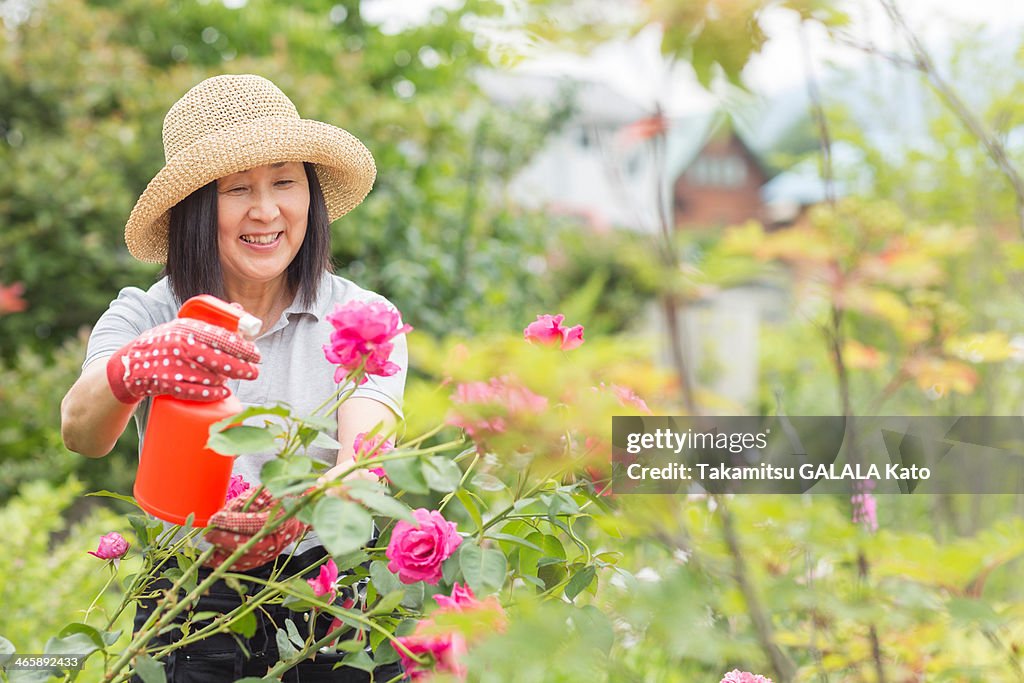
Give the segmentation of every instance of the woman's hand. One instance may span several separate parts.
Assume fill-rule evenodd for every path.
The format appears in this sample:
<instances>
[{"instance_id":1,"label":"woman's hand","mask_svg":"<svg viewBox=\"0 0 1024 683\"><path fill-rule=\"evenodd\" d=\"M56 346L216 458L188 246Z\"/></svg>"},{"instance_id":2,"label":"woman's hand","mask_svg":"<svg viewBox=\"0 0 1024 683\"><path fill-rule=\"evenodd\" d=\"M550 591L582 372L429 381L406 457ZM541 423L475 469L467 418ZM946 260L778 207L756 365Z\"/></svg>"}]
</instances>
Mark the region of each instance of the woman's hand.
<instances>
[{"instance_id":1,"label":"woman's hand","mask_svg":"<svg viewBox=\"0 0 1024 683\"><path fill-rule=\"evenodd\" d=\"M209 525L211 529L205 535L206 540L217 548L213 555L207 560L206 565L216 568L242 545L250 540L270 519L271 511L279 501L264 489L258 493L245 512L241 511L252 494L238 496L230 501L210 518ZM294 517L285 521L273 532L256 543L232 565L233 569L242 571L259 566L275 559L282 550L309 528ZM277 519L285 514L284 508L278 507L273 519Z\"/></svg>"},{"instance_id":2,"label":"woman's hand","mask_svg":"<svg viewBox=\"0 0 1024 683\"><path fill-rule=\"evenodd\" d=\"M356 461L355 440L359 434L374 432L381 435L390 435L396 428L397 418L390 408L375 400L364 397L351 397L340 406L338 412L338 440L341 445L336 461L336 465L319 478L318 484L336 479ZM361 479L377 483L381 478L366 468L361 468L348 475L345 480ZM334 486L326 492L333 495L342 495L344 486Z\"/></svg>"},{"instance_id":3,"label":"woman's hand","mask_svg":"<svg viewBox=\"0 0 1024 683\"><path fill-rule=\"evenodd\" d=\"M107 379L113 394L122 403L133 404L148 396L167 394L183 399L210 402L226 398L228 391L224 384L227 379L255 379L258 375L259 353L254 344L240 335L218 326L192 319L180 318L158 326L144 333L115 353L107 362Z\"/></svg>"}]
</instances>

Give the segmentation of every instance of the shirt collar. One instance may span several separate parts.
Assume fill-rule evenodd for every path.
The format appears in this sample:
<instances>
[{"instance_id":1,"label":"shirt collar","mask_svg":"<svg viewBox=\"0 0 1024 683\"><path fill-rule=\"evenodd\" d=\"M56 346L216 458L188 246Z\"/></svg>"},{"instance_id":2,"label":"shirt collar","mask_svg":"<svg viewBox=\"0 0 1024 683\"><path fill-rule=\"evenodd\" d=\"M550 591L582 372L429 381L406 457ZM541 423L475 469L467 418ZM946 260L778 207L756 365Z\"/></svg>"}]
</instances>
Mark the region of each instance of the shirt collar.
<instances>
[{"instance_id":1,"label":"shirt collar","mask_svg":"<svg viewBox=\"0 0 1024 683\"><path fill-rule=\"evenodd\" d=\"M330 279L332 276L330 272L324 271L321 275L317 290L318 295L316 302L311 305L302 304L300 296L296 295L291 303L284 311L284 316L289 316L294 313L297 314L305 313L311 315L318 321L322 320L325 316L331 312Z\"/></svg>"}]
</instances>

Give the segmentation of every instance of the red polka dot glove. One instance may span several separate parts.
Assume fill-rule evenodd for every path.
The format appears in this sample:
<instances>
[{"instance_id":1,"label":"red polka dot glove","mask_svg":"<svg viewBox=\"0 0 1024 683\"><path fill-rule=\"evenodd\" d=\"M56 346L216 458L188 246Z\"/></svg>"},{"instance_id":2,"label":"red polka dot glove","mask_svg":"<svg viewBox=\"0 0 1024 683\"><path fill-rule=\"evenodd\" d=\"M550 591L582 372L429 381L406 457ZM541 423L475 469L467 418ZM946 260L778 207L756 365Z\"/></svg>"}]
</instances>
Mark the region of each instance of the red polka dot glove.
<instances>
[{"instance_id":1,"label":"red polka dot glove","mask_svg":"<svg viewBox=\"0 0 1024 683\"><path fill-rule=\"evenodd\" d=\"M216 568L240 546L249 541L270 519L270 510L278 501L265 489L260 491L246 512L241 512L250 495L239 496L231 500L219 511L210 518L209 526L213 528L206 533L205 539L217 548L214 553L207 561L207 566ZM233 570L243 571L265 564L278 556L282 550L309 528L294 517L287 520L272 533L259 541L232 565ZM284 511L280 506L274 516L275 520L284 515Z\"/></svg>"},{"instance_id":2,"label":"red polka dot glove","mask_svg":"<svg viewBox=\"0 0 1024 683\"><path fill-rule=\"evenodd\" d=\"M254 344L238 334L221 327L189 318L180 318L148 330L111 356L107 364L107 379L114 396L122 403L133 404L148 396L165 394L184 399L208 402L224 399L229 391L224 385L227 379L255 379L258 375L259 353Z\"/></svg>"}]
</instances>

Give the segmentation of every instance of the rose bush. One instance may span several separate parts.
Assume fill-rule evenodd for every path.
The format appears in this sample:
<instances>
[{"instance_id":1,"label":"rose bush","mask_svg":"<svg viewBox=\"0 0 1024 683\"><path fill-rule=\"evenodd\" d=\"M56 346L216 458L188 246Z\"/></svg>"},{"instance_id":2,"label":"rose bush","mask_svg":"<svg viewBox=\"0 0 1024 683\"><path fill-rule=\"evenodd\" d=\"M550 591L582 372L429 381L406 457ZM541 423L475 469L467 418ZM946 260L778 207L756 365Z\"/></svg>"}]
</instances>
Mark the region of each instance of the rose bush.
<instances>
[{"instance_id":1,"label":"rose bush","mask_svg":"<svg viewBox=\"0 0 1024 683\"><path fill-rule=\"evenodd\" d=\"M291 643L268 676L275 677L325 646L346 653L345 664L366 670L401 658L412 677L426 680L441 672L461 677L467 672L464 656L486 634L503 632L508 619L496 593L519 579L534 592L575 597L596 580L596 568L608 563L595 559L585 565L570 563L563 553L544 562L519 556L517 543L527 550L558 547L574 534L558 517L567 513L582 518L578 496L588 483L562 483L573 471L575 437L558 448L568 455L546 471L531 474L505 507L496 507L503 495L488 501L488 481L508 478L511 463L495 463L483 440L484 430L474 430L470 421L480 419L472 410L484 410L522 441L522 418L564 436L568 422L545 415L547 407L567 400L565 393L509 376L490 375L460 380L444 412L466 411L468 432L479 440L472 446L459 439L439 441L436 426L398 444L373 431L357 435L352 471L372 466L391 486L356 479L322 480L322 467L301 454L304 444L325 436L326 422L315 416L296 416L285 406L253 407L211 428L210 447L236 456L275 444L280 456L265 467L255 488L238 478L231 481L224 509L213 516L206 531L186 528L177 533L164 532L144 516L132 517L141 571L121 581L122 602L105 624L81 625L103 657L106 681L122 681L133 675L161 676L161 660L176 648L217 632L246 633L248 618L244 606L211 620L191 610L196 599L217 578L236 581L245 577L237 571L264 563L307 528L315 528L331 557L286 582L270 581L246 601L280 600L296 611L312 610L330 615L334 620L327 638L298 637L283 627L278 636ZM329 318L334 328L324 355L337 366L338 393L323 404L331 414L369 374L389 375L397 370L388 359L396 336L410 331L395 311L378 304L357 303L335 311ZM157 578L174 583L146 624L120 652L111 649L109 632L117 616L150 590ZM110 535L93 554L105 559L124 556L130 547L123 537ZM267 426L264 437L254 438L253 427L235 428L236 423L263 415L279 418L285 428ZM154 633L179 628L185 637L169 646L150 646ZM355 581L366 582L365 594L337 603L334 596ZM412 510L401 499L401 493L412 496L440 496L433 505ZM213 546L202 553L191 543L202 531ZM532 454L521 448L516 452L535 460L548 452L546 445ZM373 542L373 516L382 529L377 542ZM200 580L196 570L205 564L213 569ZM434 610L424 607L433 596ZM581 338L582 327L569 340Z\"/></svg>"},{"instance_id":2,"label":"rose bush","mask_svg":"<svg viewBox=\"0 0 1024 683\"><path fill-rule=\"evenodd\" d=\"M275 633L282 655L263 680L277 680L300 661L326 651L341 655L343 665L367 670L398 660L419 681L616 681L620 680L715 681L737 676L793 683L821 679L825 660L836 683L853 683L874 667L870 636L876 633L887 668L939 672L952 661L984 661L993 681L1010 665L995 658L998 644L969 637L982 604L975 596L986 579L1024 550L1024 528L1013 522L958 543L940 547L911 533L863 534L835 500L791 501L773 497L607 496L611 414L645 415L672 387L646 370L637 347L591 339L566 362L564 353L509 337L474 346L425 347L417 365L435 381L410 386L406 429L392 449L352 463L351 469L382 467L389 483L350 479L320 481L321 468L302 454L303 444L325 435L325 420L293 414L287 406L252 407L232 420L273 416L281 422L266 429L263 443L226 422L214 428L210 444L234 454L274 443L280 456L265 466L256 490L228 502L226 514L264 494L271 497L258 527L243 535L212 573L200 579L197 568L212 557L190 543L202 530L166 533L142 515L130 518L135 536L113 588L83 619L59 631L45 648L52 653L84 645L97 680L125 681L134 671L160 681L161 663L175 648L223 631L245 635L252 607L280 601L296 614ZM331 556L291 579L246 586L237 564L290 523L314 527ZM122 615L161 578L174 583L139 634L116 636ZM221 616L193 612L194 599L221 576L244 593L243 606ZM502 421L503 431L476 430L469 444L450 423L451 416ZM311 612L331 618L329 632L317 639L301 627ZM954 625L935 639L933 606L945 600ZM866 610L859 553L870 560L872 604L886 608ZM362 358L343 375L336 403L366 370ZM152 646L150 633L176 631L182 638L170 646ZM929 606L917 616L901 606L910 594ZM493 394L507 391L508 401L464 401ZM992 612L1010 628L1020 625L1008 612ZM111 594L119 592L120 604L109 606ZM952 642L969 643L962 655Z\"/></svg>"}]
</instances>

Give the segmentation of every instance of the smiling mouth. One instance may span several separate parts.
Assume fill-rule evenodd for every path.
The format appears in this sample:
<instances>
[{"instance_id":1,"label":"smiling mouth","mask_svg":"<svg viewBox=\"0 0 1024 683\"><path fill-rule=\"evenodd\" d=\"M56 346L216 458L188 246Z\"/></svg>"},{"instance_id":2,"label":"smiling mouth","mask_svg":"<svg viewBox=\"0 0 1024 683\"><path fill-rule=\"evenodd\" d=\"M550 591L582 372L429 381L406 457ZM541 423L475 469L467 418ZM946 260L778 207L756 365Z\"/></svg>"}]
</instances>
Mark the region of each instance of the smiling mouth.
<instances>
[{"instance_id":1,"label":"smiling mouth","mask_svg":"<svg viewBox=\"0 0 1024 683\"><path fill-rule=\"evenodd\" d=\"M276 233L261 235L244 235L240 236L241 240L249 244L262 245L267 245L272 244L278 240L284 231Z\"/></svg>"}]
</instances>

